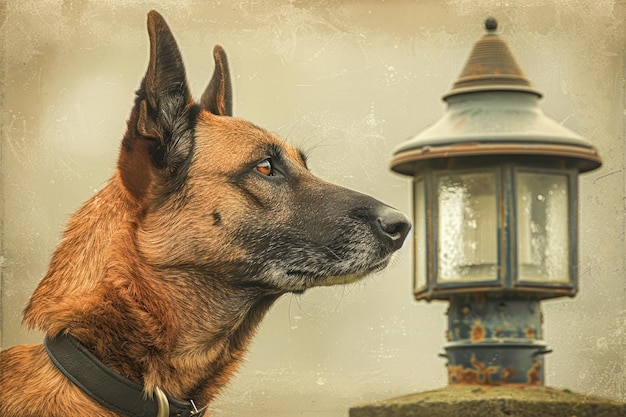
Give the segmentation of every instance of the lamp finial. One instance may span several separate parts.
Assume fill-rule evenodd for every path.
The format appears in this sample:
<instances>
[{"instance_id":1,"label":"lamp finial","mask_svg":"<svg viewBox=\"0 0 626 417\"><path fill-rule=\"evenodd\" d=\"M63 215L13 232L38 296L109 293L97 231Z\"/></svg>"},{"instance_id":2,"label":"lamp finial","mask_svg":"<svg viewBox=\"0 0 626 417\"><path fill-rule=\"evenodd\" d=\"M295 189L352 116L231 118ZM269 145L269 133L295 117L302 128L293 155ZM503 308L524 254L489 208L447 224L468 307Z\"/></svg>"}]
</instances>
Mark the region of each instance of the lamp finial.
<instances>
[{"instance_id":1,"label":"lamp finial","mask_svg":"<svg viewBox=\"0 0 626 417\"><path fill-rule=\"evenodd\" d=\"M495 32L498 26L498 23L496 19L492 17L490 17L486 19L485 23L485 27L488 32L491 33Z\"/></svg>"}]
</instances>

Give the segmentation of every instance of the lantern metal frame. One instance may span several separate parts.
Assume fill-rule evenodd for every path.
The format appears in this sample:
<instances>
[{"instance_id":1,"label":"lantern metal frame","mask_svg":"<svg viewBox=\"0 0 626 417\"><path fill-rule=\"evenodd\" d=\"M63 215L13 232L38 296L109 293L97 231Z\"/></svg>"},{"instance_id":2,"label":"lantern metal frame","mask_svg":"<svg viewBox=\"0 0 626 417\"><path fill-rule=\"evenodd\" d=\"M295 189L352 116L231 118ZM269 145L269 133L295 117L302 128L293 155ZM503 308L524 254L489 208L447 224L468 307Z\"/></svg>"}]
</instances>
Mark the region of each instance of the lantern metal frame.
<instances>
[{"instance_id":1,"label":"lantern metal frame","mask_svg":"<svg viewBox=\"0 0 626 417\"><path fill-rule=\"evenodd\" d=\"M413 187L415 201L413 206L414 214L415 240L421 239L421 244L416 244L416 250L425 251L425 256L415 255L413 269L415 298L419 300L448 299L450 295L460 292L476 291L499 292L520 291L543 299L564 296L573 296L578 292L577 243L578 200L578 171L573 168L564 168L563 164L552 167L520 161L517 157L500 156L497 161L490 158L472 158L475 160L452 163L448 160L446 166L432 164L416 169ZM450 282L438 281L439 257L438 239L439 223L437 180L440 176L455 174L489 172L494 174L496 212L498 216L496 223L497 254L496 275L495 279L466 279ZM556 281L542 280L530 280L520 276L518 260L518 243L519 239L517 227L518 217L517 209L518 185L517 179L520 172L563 176L567 178L568 279ZM418 211L420 204L424 209L426 224L418 224ZM417 195L417 183L423 182L424 195ZM419 264L419 257L427 263L423 266Z\"/></svg>"}]
</instances>

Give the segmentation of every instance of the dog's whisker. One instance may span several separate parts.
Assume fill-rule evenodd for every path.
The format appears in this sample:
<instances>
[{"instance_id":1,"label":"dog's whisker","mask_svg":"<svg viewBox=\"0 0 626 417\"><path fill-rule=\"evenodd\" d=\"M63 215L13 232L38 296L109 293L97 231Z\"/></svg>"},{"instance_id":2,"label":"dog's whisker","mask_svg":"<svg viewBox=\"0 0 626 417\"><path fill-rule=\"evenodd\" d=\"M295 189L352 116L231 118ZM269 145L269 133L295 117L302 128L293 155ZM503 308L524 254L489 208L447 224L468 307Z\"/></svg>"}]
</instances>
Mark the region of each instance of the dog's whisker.
<instances>
[{"instance_id":1,"label":"dog's whisker","mask_svg":"<svg viewBox=\"0 0 626 417\"><path fill-rule=\"evenodd\" d=\"M336 260L341 260L341 257L329 247L327 246L325 246L321 247L335 257Z\"/></svg>"}]
</instances>

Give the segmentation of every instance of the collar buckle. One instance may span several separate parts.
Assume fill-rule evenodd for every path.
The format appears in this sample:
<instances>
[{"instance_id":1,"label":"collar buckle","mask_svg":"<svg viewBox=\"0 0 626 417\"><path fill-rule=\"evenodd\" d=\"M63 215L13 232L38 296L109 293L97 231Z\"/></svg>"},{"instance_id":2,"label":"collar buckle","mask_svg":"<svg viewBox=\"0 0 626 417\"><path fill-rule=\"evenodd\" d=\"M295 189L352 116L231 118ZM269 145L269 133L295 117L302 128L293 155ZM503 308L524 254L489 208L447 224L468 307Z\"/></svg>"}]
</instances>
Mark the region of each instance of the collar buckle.
<instances>
[{"instance_id":1,"label":"collar buckle","mask_svg":"<svg viewBox=\"0 0 626 417\"><path fill-rule=\"evenodd\" d=\"M169 402L166 395L164 393L158 386L155 386L155 395L158 408L157 417L170 417L170 411ZM195 409L195 404L194 407Z\"/></svg>"}]
</instances>

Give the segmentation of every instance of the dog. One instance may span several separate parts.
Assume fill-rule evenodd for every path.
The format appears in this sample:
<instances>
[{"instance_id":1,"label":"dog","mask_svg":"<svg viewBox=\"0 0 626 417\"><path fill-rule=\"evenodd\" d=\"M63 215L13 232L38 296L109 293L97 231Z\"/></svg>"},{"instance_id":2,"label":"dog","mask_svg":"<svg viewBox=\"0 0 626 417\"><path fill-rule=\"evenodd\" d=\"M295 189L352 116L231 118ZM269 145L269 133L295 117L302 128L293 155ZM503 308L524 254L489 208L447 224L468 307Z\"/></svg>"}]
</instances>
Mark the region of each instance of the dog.
<instances>
[{"instance_id":1,"label":"dog","mask_svg":"<svg viewBox=\"0 0 626 417\"><path fill-rule=\"evenodd\" d=\"M351 283L387 266L394 252L401 248L411 226L405 215L369 196L320 180L307 169L306 155L277 136L249 122L232 116L232 88L226 52L218 45L213 49L214 73L199 102L192 100L178 46L163 16L151 10L147 22L150 44L149 65L136 96L121 145L118 163L112 179L71 217L63 236L52 257L48 270L24 309L24 325L45 332L44 344L15 346L0 353L0 413L1 417L134 416L208 416L207 407L234 373L258 325L269 308L282 294L303 292L312 287Z\"/></svg>"}]
</instances>

